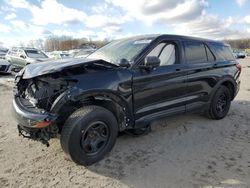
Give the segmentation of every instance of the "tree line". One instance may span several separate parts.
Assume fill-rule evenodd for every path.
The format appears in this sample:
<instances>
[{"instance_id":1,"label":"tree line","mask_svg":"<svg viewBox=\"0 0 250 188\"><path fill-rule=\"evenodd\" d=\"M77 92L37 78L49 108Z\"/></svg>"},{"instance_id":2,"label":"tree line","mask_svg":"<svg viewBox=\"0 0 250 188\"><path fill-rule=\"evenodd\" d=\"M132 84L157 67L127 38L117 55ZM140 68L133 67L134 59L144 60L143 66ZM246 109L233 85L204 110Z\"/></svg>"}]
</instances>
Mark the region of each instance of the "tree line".
<instances>
[{"instance_id":1,"label":"tree line","mask_svg":"<svg viewBox=\"0 0 250 188\"><path fill-rule=\"evenodd\" d=\"M92 41L85 38L79 39L73 39L75 38L65 36L61 37L53 36L54 37L47 38L44 43L44 47L43 47L45 51L65 51L73 49L81 48L85 45L92 44L90 45L94 45L98 48L99 48L103 46L109 42L108 40L98 41ZM230 44L233 49L249 49L250 47L250 38L248 39L228 39L224 40L225 43Z\"/></svg>"},{"instance_id":2,"label":"tree line","mask_svg":"<svg viewBox=\"0 0 250 188\"><path fill-rule=\"evenodd\" d=\"M86 45L93 45L98 48L99 48L110 42L108 39L101 41L93 41L90 39L84 38L76 39L71 37L65 36L50 36L44 40L40 39L36 40L31 40L27 46L45 50L46 51L50 52L51 51L65 51L73 49L83 48ZM250 38L248 39L228 39L222 41L229 44L230 44L233 49L250 49ZM22 44L20 44L20 46L25 46Z\"/></svg>"},{"instance_id":3,"label":"tree line","mask_svg":"<svg viewBox=\"0 0 250 188\"><path fill-rule=\"evenodd\" d=\"M228 40L224 40L225 43L230 44L232 48L237 49L249 49L250 47L250 39L230 39Z\"/></svg>"},{"instance_id":4,"label":"tree line","mask_svg":"<svg viewBox=\"0 0 250 188\"><path fill-rule=\"evenodd\" d=\"M52 51L66 51L74 49L82 48L87 45L96 46L94 47L99 48L103 46L109 42L110 41L105 40L101 41L95 41L89 40L85 38L77 39L70 37L65 36L61 37L54 36L54 37L47 38L44 43L44 50L49 52Z\"/></svg>"}]
</instances>

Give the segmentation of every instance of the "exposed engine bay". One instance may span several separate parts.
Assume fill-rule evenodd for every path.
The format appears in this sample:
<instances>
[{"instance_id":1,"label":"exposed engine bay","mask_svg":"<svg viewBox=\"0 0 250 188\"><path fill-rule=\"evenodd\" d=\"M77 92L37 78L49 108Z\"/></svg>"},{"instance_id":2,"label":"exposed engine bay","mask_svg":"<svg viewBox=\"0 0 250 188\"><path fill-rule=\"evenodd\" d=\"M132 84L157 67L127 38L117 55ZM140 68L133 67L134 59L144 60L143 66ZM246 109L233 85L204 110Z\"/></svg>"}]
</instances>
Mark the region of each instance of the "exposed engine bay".
<instances>
[{"instance_id":1,"label":"exposed engine bay","mask_svg":"<svg viewBox=\"0 0 250 188\"><path fill-rule=\"evenodd\" d=\"M54 101L58 96L69 88L71 87L74 82L63 79L57 78L56 79L50 76L45 76L43 77L39 77L31 79L26 80L22 80L21 83L18 84L18 88L19 94L22 98L29 100L29 101L33 106L38 108L43 109L46 111L50 111L50 109Z\"/></svg>"},{"instance_id":2,"label":"exposed engine bay","mask_svg":"<svg viewBox=\"0 0 250 188\"><path fill-rule=\"evenodd\" d=\"M24 105L29 109L33 111L41 110L45 112L50 112L51 107L53 103L59 95L74 85L75 81L69 80L63 78L53 77L53 75L45 75L47 76L42 76L34 78L28 79L24 79L20 80L17 84L17 94L21 99ZM30 139L39 141L48 146L49 146L49 142L48 142L51 138L55 138L58 132L58 126L51 125L40 129L28 129L23 126L18 125L19 134L25 137Z\"/></svg>"}]
</instances>

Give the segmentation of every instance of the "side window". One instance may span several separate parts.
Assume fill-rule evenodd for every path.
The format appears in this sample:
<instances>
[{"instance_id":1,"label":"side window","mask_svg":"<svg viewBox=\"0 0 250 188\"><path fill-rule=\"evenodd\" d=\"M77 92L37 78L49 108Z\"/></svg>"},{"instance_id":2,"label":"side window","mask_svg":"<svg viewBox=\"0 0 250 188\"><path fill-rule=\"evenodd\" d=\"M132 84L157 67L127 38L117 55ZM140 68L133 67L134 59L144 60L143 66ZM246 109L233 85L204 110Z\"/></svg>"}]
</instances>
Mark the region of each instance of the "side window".
<instances>
[{"instance_id":1,"label":"side window","mask_svg":"<svg viewBox=\"0 0 250 188\"><path fill-rule=\"evenodd\" d=\"M185 56L188 63L203 63L207 62L207 56L205 46L203 43L199 42L185 42Z\"/></svg>"},{"instance_id":2,"label":"side window","mask_svg":"<svg viewBox=\"0 0 250 188\"><path fill-rule=\"evenodd\" d=\"M12 51L12 55L15 56L17 55L17 49L15 49Z\"/></svg>"},{"instance_id":3,"label":"side window","mask_svg":"<svg viewBox=\"0 0 250 188\"><path fill-rule=\"evenodd\" d=\"M9 52L10 56L11 54L12 56L16 54L16 49L14 48L10 50Z\"/></svg>"},{"instance_id":4,"label":"side window","mask_svg":"<svg viewBox=\"0 0 250 188\"><path fill-rule=\"evenodd\" d=\"M20 49L19 49L16 55L19 57L20 57L20 54L21 56L23 51Z\"/></svg>"},{"instance_id":5,"label":"side window","mask_svg":"<svg viewBox=\"0 0 250 188\"><path fill-rule=\"evenodd\" d=\"M160 61L160 66L172 65L175 64L176 60L176 46L174 44L170 43L161 43L157 45L147 56L155 56L159 57Z\"/></svg>"},{"instance_id":6,"label":"side window","mask_svg":"<svg viewBox=\"0 0 250 188\"><path fill-rule=\"evenodd\" d=\"M207 55L207 59L210 63L211 62L215 61L215 58L213 54L209 48L205 45Z\"/></svg>"},{"instance_id":7,"label":"side window","mask_svg":"<svg viewBox=\"0 0 250 188\"><path fill-rule=\"evenodd\" d=\"M159 57L159 55L161 52L163 48L166 44L167 43L161 43L157 45L147 56L155 56Z\"/></svg>"},{"instance_id":8,"label":"side window","mask_svg":"<svg viewBox=\"0 0 250 188\"><path fill-rule=\"evenodd\" d=\"M167 65L171 65L175 64L176 57L175 50L175 45L173 44L167 44L163 49L159 57L159 58L161 61L160 65L162 66Z\"/></svg>"},{"instance_id":9,"label":"side window","mask_svg":"<svg viewBox=\"0 0 250 188\"><path fill-rule=\"evenodd\" d=\"M215 44L210 45L212 46L216 53L218 61L219 60L233 60L235 59L232 53L232 51L230 47L228 46L221 45Z\"/></svg>"}]
</instances>

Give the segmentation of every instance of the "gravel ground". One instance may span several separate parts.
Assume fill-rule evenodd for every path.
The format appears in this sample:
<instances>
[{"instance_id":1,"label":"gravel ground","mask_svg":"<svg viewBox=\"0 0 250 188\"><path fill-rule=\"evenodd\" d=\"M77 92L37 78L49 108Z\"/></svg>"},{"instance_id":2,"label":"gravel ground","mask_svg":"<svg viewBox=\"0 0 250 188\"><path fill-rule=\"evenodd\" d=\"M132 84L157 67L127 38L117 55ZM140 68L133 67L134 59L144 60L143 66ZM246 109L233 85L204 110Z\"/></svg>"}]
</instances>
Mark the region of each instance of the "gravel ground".
<instances>
[{"instance_id":1,"label":"gravel ground","mask_svg":"<svg viewBox=\"0 0 250 188\"><path fill-rule=\"evenodd\" d=\"M153 123L152 132L148 135L135 138L127 135L120 136L112 152L102 161L88 168L77 165L68 159L63 152L57 139L51 141L51 146L47 148L42 144L28 140L18 136L16 125L11 113L12 87L12 80L11 76L0 75L0 109L1 109L0 120L0 187L96 187L186 187L250 187L250 102L250 59L240 60L243 67L241 89L237 97L232 104L231 109L227 117L220 121L210 120L203 116L192 114L172 117L159 121Z\"/></svg>"}]
</instances>

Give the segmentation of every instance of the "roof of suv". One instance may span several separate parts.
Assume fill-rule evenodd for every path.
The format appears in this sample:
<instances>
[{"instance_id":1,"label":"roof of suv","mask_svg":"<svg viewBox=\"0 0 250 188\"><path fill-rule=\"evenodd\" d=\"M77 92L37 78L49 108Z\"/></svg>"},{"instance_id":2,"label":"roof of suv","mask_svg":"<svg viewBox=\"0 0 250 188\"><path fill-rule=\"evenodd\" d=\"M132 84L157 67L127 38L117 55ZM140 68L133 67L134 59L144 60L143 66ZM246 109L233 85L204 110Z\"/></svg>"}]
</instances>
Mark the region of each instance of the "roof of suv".
<instances>
[{"instance_id":1,"label":"roof of suv","mask_svg":"<svg viewBox=\"0 0 250 188\"><path fill-rule=\"evenodd\" d=\"M214 40L202 38L189 36L178 35L166 34L150 34L148 35L140 35L132 37L127 38L128 39L134 39L132 38L136 39L141 40L139 39L152 38L156 39L158 38L162 38L177 39L186 40L199 41L212 43L220 45L228 46L229 45L221 41ZM125 39L126 41L126 37Z\"/></svg>"}]
</instances>

